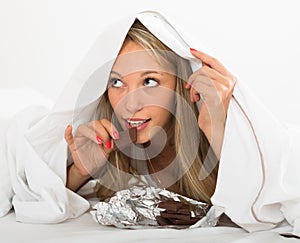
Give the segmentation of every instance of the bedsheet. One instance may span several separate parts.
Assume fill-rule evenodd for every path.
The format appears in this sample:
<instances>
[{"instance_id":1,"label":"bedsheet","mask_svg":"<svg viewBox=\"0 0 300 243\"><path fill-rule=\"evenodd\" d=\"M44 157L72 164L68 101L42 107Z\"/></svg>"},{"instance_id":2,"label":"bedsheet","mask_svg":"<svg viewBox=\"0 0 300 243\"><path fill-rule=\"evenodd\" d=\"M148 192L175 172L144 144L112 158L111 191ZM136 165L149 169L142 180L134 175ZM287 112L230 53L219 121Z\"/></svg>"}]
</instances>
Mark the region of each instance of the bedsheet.
<instances>
[{"instance_id":1,"label":"bedsheet","mask_svg":"<svg viewBox=\"0 0 300 243\"><path fill-rule=\"evenodd\" d=\"M58 224L28 224L16 222L15 212L10 211L10 213L0 219L0 243L9 243L20 242L24 243L31 242L70 242L74 243L79 242L170 242L265 242L300 242L299 240L290 238L284 238L278 233L288 231L286 226L269 231L265 231L253 233L248 233L242 229L225 227L205 228L199 228L190 230L160 229L138 229L140 230L118 229L113 227L101 226L95 222L89 212L75 219L71 219ZM0 101L1 106L0 119L0 134L4 133L9 120L15 113L29 105L35 104L51 106L51 102L33 90L27 89L18 89L14 90L4 89L0 89ZM4 184L2 189L6 188Z\"/></svg>"},{"instance_id":2,"label":"bedsheet","mask_svg":"<svg viewBox=\"0 0 300 243\"><path fill-rule=\"evenodd\" d=\"M95 222L90 213L88 212L75 219L68 220L62 223L56 224L28 224L16 222L14 212L12 211L7 215L0 219L0 243L19 243L36 242L46 243L53 242L57 243L64 242L80 243L87 242L162 242L216 242L220 243L224 242L253 242L257 243L262 242L264 243L269 242L299 242L299 240L290 238L285 238L279 235L283 228L270 231L265 231L253 233L248 233L242 229L238 228L225 227L203 228L178 230L174 229L140 229L136 230L128 229L120 229L108 226L102 226Z\"/></svg>"}]
</instances>

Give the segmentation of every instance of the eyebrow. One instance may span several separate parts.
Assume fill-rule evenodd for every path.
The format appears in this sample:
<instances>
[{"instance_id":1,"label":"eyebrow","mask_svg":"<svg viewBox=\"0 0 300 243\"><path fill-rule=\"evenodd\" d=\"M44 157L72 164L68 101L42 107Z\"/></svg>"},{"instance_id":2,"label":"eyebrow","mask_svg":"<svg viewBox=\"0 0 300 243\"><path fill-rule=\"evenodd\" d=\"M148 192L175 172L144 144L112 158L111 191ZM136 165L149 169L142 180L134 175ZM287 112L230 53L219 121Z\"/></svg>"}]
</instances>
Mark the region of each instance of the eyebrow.
<instances>
[{"instance_id":1,"label":"eyebrow","mask_svg":"<svg viewBox=\"0 0 300 243\"><path fill-rule=\"evenodd\" d=\"M110 74L114 74L120 77L122 76L117 72L113 70L111 70Z\"/></svg>"},{"instance_id":2,"label":"eyebrow","mask_svg":"<svg viewBox=\"0 0 300 243\"><path fill-rule=\"evenodd\" d=\"M156 74L163 75L162 72L154 71L155 70L151 70L143 72L140 76L145 76L149 74L155 73Z\"/></svg>"},{"instance_id":3,"label":"eyebrow","mask_svg":"<svg viewBox=\"0 0 300 243\"><path fill-rule=\"evenodd\" d=\"M162 72L160 72L153 70L150 70L146 71L140 74L142 75L139 76L143 77L141 76L147 76L145 75L152 74L153 73L158 74L163 76ZM121 77L123 76L119 73L113 70L112 69L111 74L114 74L120 77Z\"/></svg>"}]
</instances>

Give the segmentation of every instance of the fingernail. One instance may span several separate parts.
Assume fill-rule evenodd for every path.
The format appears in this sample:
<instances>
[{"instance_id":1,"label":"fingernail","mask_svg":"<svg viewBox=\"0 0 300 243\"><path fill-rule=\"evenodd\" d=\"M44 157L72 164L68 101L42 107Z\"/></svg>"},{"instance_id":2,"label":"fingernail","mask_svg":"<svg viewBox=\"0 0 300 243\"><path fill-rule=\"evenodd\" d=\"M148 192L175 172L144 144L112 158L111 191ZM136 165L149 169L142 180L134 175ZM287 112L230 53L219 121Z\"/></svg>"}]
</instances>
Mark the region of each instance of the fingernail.
<instances>
[{"instance_id":1,"label":"fingernail","mask_svg":"<svg viewBox=\"0 0 300 243\"><path fill-rule=\"evenodd\" d=\"M119 133L116 131L114 131L113 134L113 136L115 139L119 139Z\"/></svg>"},{"instance_id":2,"label":"fingernail","mask_svg":"<svg viewBox=\"0 0 300 243\"><path fill-rule=\"evenodd\" d=\"M189 88L189 83L186 83L185 86L185 88Z\"/></svg>"},{"instance_id":3,"label":"fingernail","mask_svg":"<svg viewBox=\"0 0 300 243\"><path fill-rule=\"evenodd\" d=\"M69 124L67 127L67 129L70 129L72 126Z\"/></svg>"},{"instance_id":4,"label":"fingernail","mask_svg":"<svg viewBox=\"0 0 300 243\"><path fill-rule=\"evenodd\" d=\"M96 138L97 142L102 143L103 143L103 139L101 138L97 135L96 134Z\"/></svg>"},{"instance_id":5,"label":"fingernail","mask_svg":"<svg viewBox=\"0 0 300 243\"><path fill-rule=\"evenodd\" d=\"M190 51L193 52L197 52L197 50L193 48L190 48Z\"/></svg>"},{"instance_id":6,"label":"fingernail","mask_svg":"<svg viewBox=\"0 0 300 243\"><path fill-rule=\"evenodd\" d=\"M109 150L111 147L111 143L109 139L107 142L106 140L106 146Z\"/></svg>"}]
</instances>

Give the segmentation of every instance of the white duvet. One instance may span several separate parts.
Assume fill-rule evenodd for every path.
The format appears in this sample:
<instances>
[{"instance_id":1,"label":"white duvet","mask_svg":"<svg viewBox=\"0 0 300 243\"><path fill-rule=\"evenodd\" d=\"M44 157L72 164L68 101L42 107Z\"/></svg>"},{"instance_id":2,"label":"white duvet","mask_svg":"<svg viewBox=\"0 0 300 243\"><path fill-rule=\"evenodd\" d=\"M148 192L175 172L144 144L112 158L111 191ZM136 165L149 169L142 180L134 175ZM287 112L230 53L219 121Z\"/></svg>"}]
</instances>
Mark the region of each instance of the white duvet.
<instances>
[{"instance_id":1,"label":"white duvet","mask_svg":"<svg viewBox=\"0 0 300 243\"><path fill-rule=\"evenodd\" d=\"M120 48L128 30L136 17L168 46L180 55L188 59L192 58L189 51L189 41L180 37L184 34L179 34L156 12L143 12L136 16L132 16L122 20L109 28L99 36L94 45L71 78L63 93L52 108L32 107L18 114L16 118L11 122L1 149L2 154L0 160L1 165L0 212L3 217L13 206L17 221L39 223L58 223L70 218L78 217L89 209L89 204L87 200L69 190L65 187L66 177L66 166L67 147L63 137L64 131L68 124L72 124L75 128L80 124L89 120L92 116L100 95L105 90L106 82L112 63ZM300 129L283 124L273 117L270 113L247 89L240 79L235 88L234 94L229 107L216 190L212 198L213 204L222 208L233 221L248 231L268 230L274 228L285 220L293 227L294 233L300 235L300 150ZM194 70L201 65L193 65ZM193 43L192 48L200 46Z\"/></svg>"}]
</instances>

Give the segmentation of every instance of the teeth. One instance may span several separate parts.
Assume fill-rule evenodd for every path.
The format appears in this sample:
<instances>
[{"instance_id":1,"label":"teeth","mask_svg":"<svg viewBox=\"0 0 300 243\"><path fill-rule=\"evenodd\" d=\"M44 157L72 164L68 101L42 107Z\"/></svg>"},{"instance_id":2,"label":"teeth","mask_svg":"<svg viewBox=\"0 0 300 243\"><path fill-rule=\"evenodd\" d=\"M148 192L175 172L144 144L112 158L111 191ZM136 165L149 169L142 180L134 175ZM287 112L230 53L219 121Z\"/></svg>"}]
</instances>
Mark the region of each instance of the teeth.
<instances>
[{"instance_id":1,"label":"teeth","mask_svg":"<svg viewBox=\"0 0 300 243\"><path fill-rule=\"evenodd\" d=\"M143 124L146 120L144 121L135 121L127 120L128 124L133 127L137 127Z\"/></svg>"}]
</instances>

